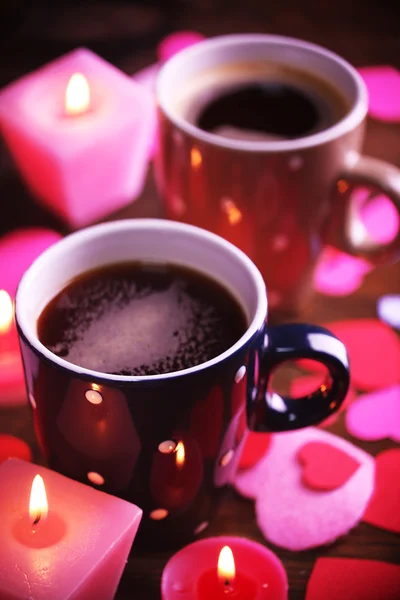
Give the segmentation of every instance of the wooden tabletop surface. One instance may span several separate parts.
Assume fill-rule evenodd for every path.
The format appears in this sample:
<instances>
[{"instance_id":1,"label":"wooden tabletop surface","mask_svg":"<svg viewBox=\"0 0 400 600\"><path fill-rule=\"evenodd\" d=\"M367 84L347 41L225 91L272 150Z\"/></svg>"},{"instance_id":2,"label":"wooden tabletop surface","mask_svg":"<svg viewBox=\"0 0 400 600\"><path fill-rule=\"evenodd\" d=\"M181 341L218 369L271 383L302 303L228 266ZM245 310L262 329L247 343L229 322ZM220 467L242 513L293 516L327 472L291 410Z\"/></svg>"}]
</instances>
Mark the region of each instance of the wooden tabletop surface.
<instances>
[{"instance_id":1,"label":"wooden tabletop surface","mask_svg":"<svg viewBox=\"0 0 400 600\"><path fill-rule=\"evenodd\" d=\"M342 55L357 67L376 64L400 66L400 43L398 24L391 13L390 2L380 1L366 2L342 0L320 3L309 0L281 0L276 3L253 0L222 0L130 2L95 1L86 3L84 7L77 2L62 3L56 10L53 3L43 1L34 3L18 0L0 8L0 86L70 49L80 45L87 45L130 74L155 60L155 44L167 32L176 29L195 29L207 35L240 32L260 32L290 35L321 44ZM270 546L283 561L289 577L289 600L304 599L307 582L317 557L354 557L400 563L400 536L373 527L362 523L332 545L314 550L296 553ZM381 266L368 274L361 288L351 296L339 298L316 295L300 320L319 323L339 319L376 316L376 300L384 293L400 293L400 264ZM5 148L0 146L0 188L1 208L0 235L21 226L38 225L51 226L66 234L65 226L36 206L22 185ZM139 599L156 600L160 598L160 576L169 555L133 553L126 567L117 595L117 600ZM253 503L228 490L214 521L203 535L229 534L243 536L266 543L256 524ZM387 124L369 120L365 149L368 154L387 160L400 167L400 124ZM0 409L0 433L11 433L28 441L33 448L35 461L41 462L28 408ZM123 217L162 216L162 208L150 173L144 193L138 201L110 218ZM384 449L396 446L388 440L374 443L356 443L374 456ZM341 417L329 430L350 440Z\"/></svg>"}]
</instances>

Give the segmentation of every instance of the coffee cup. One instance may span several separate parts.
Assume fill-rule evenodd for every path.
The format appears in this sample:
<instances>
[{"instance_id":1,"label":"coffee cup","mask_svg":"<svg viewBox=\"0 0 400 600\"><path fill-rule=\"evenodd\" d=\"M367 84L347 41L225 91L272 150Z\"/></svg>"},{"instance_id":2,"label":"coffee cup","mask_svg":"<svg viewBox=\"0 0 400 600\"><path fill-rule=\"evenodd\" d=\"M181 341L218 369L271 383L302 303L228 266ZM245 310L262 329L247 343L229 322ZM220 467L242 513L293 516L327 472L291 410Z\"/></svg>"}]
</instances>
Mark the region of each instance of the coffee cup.
<instances>
[{"instance_id":1,"label":"coffee cup","mask_svg":"<svg viewBox=\"0 0 400 600\"><path fill-rule=\"evenodd\" d=\"M152 549L182 544L202 531L211 518L222 490L231 481L237 467L247 427L255 431L287 431L319 423L339 408L346 394L349 383L348 359L344 345L330 332L318 326L293 324L271 327L267 325L267 294L262 276L250 259L239 249L220 237L196 227L166 220L136 219L100 224L71 234L44 252L24 274L16 294L16 320L19 334L27 388L37 440L50 468L72 478L135 503L145 511L137 541ZM207 361L184 369L151 375L129 376L93 370L71 362L47 348L39 338L38 323L45 308L72 280L93 269L130 261L180 265L201 273L222 285L240 305L246 320L243 335L222 353ZM271 386L272 374L280 365L298 358L314 359L325 365L330 373L327 381L307 397L296 399L284 396ZM157 346L163 338L162 323L150 343ZM113 340L121 333L114 326ZM93 354L99 351L93 343Z\"/></svg>"},{"instance_id":2,"label":"coffee cup","mask_svg":"<svg viewBox=\"0 0 400 600\"><path fill-rule=\"evenodd\" d=\"M317 45L279 35L230 35L208 39L175 55L162 67L157 84L159 115L159 149L156 158L157 183L168 218L197 225L222 236L242 249L256 264L268 285L271 311L295 313L302 310L312 292L312 274L323 245L328 243L377 263L394 259L399 254L399 237L386 244L377 243L362 224L363 204L355 200L352 192L356 186L367 186L366 202L373 194L385 193L400 210L400 171L392 165L361 154L368 104L366 87L359 73L341 57Z\"/></svg>"}]
</instances>

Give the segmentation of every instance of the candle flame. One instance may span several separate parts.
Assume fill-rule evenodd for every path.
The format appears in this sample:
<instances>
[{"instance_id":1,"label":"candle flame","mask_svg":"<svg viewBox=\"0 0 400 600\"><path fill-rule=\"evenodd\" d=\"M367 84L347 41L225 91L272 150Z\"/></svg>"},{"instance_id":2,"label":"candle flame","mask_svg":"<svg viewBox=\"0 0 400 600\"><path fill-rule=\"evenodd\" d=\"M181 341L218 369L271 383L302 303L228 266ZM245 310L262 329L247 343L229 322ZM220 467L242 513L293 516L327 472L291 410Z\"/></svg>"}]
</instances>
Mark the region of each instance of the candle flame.
<instances>
[{"instance_id":1,"label":"candle flame","mask_svg":"<svg viewBox=\"0 0 400 600\"><path fill-rule=\"evenodd\" d=\"M176 464L178 468L182 468L185 462L185 449L184 445L182 441L179 441L177 445L175 450L176 460Z\"/></svg>"},{"instance_id":2,"label":"candle flame","mask_svg":"<svg viewBox=\"0 0 400 600\"><path fill-rule=\"evenodd\" d=\"M4 290L0 290L0 334L4 334L8 332L12 324L13 318L13 303L11 298L9 294Z\"/></svg>"},{"instance_id":3,"label":"candle flame","mask_svg":"<svg viewBox=\"0 0 400 600\"><path fill-rule=\"evenodd\" d=\"M71 76L67 86L65 98L65 109L67 115L79 115L87 112L90 106L90 90L88 82L85 76L80 73L76 73Z\"/></svg>"},{"instance_id":4,"label":"candle flame","mask_svg":"<svg viewBox=\"0 0 400 600\"><path fill-rule=\"evenodd\" d=\"M219 555L218 562L218 576L220 580L224 585L228 586L232 585L236 573L235 564L233 553L229 546L224 546L221 550Z\"/></svg>"},{"instance_id":5,"label":"candle flame","mask_svg":"<svg viewBox=\"0 0 400 600\"><path fill-rule=\"evenodd\" d=\"M43 479L40 475L36 475L33 480L32 485L29 506L29 514L33 524L36 525L47 517L48 511L48 505L46 491Z\"/></svg>"}]
</instances>

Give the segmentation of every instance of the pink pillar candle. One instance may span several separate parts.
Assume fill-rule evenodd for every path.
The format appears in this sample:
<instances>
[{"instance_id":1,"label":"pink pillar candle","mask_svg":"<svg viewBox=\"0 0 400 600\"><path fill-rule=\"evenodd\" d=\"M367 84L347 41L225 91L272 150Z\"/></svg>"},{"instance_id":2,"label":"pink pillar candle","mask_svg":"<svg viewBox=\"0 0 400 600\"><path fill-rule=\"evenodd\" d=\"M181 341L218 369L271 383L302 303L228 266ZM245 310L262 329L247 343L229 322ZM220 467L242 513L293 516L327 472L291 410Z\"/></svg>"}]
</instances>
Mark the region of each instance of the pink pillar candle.
<instances>
[{"instance_id":1,"label":"pink pillar candle","mask_svg":"<svg viewBox=\"0 0 400 600\"><path fill-rule=\"evenodd\" d=\"M162 600L287 600L288 584L286 573L282 564L276 556L265 547L253 541L241 538L224 536L200 540L184 548L172 557L165 567L162 577Z\"/></svg>"},{"instance_id":2,"label":"pink pillar candle","mask_svg":"<svg viewBox=\"0 0 400 600\"><path fill-rule=\"evenodd\" d=\"M26 270L37 257L48 247L60 239L60 235L54 231L38 228L33 228L24 230L17 230L4 236L0 241L0 376L0 405L14 405L26 402L25 386L17 333L14 318L14 298L19 281Z\"/></svg>"},{"instance_id":3,"label":"pink pillar candle","mask_svg":"<svg viewBox=\"0 0 400 600\"><path fill-rule=\"evenodd\" d=\"M0 510L2 525L0 552L0 599L5 600L25 600L29 598L36 600L85 600L92 598L98 600L111 600L114 596L143 512L136 506L125 501L96 490L44 468L16 459L9 459L0 465ZM39 504L30 506L32 482L37 474L43 478L42 484L36 480ZM43 481L48 503L48 512L41 501L43 494Z\"/></svg>"},{"instance_id":4,"label":"pink pillar candle","mask_svg":"<svg viewBox=\"0 0 400 600\"><path fill-rule=\"evenodd\" d=\"M156 112L151 94L118 69L87 49L77 49L13 83L0 92L0 125L5 139L28 186L41 202L73 227L81 227L101 218L129 203L139 195L142 189L147 169L148 158L154 135Z\"/></svg>"}]
</instances>

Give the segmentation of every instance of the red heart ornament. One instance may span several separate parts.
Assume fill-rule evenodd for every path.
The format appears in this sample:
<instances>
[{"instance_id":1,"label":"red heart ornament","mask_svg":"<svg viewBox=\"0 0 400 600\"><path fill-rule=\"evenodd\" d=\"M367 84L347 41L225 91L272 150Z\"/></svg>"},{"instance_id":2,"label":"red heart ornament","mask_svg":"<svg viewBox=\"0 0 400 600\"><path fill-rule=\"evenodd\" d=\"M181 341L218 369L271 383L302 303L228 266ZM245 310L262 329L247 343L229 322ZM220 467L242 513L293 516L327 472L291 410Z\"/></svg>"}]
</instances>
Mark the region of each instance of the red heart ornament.
<instances>
[{"instance_id":1,"label":"red heart ornament","mask_svg":"<svg viewBox=\"0 0 400 600\"><path fill-rule=\"evenodd\" d=\"M247 431L246 438L241 455L239 465L238 464L239 469L245 469L253 467L266 453L269 447L271 439L271 434L263 433L258 433Z\"/></svg>"},{"instance_id":2,"label":"red heart ornament","mask_svg":"<svg viewBox=\"0 0 400 600\"><path fill-rule=\"evenodd\" d=\"M5 434L0 434L0 464L9 458L18 458L30 462L32 459L32 453L30 448L25 441L11 435Z\"/></svg>"},{"instance_id":3,"label":"red heart ornament","mask_svg":"<svg viewBox=\"0 0 400 600\"><path fill-rule=\"evenodd\" d=\"M307 586L306 600L398 600L400 596L400 566L379 561L341 558L319 558L316 562Z\"/></svg>"},{"instance_id":4,"label":"red heart ornament","mask_svg":"<svg viewBox=\"0 0 400 600\"><path fill-rule=\"evenodd\" d=\"M376 458L376 466L375 489L363 517L363 521L380 528L388 530L396 533L400 533L400 449L396 448L381 452Z\"/></svg>"},{"instance_id":5,"label":"red heart ornament","mask_svg":"<svg viewBox=\"0 0 400 600\"><path fill-rule=\"evenodd\" d=\"M315 490L324 491L334 490L344 485L360 467L360 463L352 457L338 448L326 443L317 441L313 441L304 445L297 454L297 458L304 467L302 477L302 482L308 487Z\"/></svg>"},{"instance_id":6,"label":"red heart ornament","mask_svg":"<svg viewBox=\"0 0 400 600\"><path fill-rule=\"evenodd\" d=\"M368 391L390 386L400 383L400 340L390 327L377 319L355 319L332 322L323 325L333 333L346 345L350 359L352 383L358 389ZM302 360L300 365L310 372L319 372L325 369L321 363Z\"/></svg>"}]
</instances>

